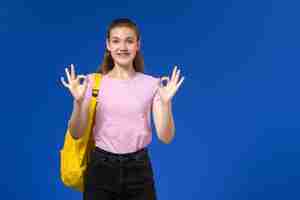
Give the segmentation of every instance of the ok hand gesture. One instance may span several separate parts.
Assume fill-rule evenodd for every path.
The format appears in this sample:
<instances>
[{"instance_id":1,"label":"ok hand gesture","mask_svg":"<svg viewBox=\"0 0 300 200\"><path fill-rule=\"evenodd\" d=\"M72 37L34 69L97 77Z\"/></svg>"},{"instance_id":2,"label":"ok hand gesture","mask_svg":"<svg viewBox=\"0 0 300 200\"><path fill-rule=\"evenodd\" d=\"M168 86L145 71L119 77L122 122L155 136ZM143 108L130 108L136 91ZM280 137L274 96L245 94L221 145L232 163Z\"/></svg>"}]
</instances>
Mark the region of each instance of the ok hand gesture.
<instances>
[{"instance_id":1,"label":"ok hand gesture","mask_svg":"<svg viewBox=\"0 0 300 200\"><path fill-rule=\"evenodd\" d=\"M76 78L75 68L73 64L71 64L71 73L70 73L68 68L65 68L66 75L67 77L68 83L65 82L64 77L61 77L61 81L64 86L69 89L70 92L77 103L81 103L84 98L85 93L87 89L87 83L88 79L87 76L82 75L78 75ZM80 84L80 79L82 79L84 80L82 84Z\"/></svg>"},{"instance_id":2,"label":"ok hand gesture","mask_svg":"<svg viewBox=\"0 0 300 200\"><path fill-rule=\"evenodd\" d=\"M165 76L161 78L160 86L158 92L159 90L159 94L164 104L165 103L168 104L176 93L178 89L182 83L184 79L184 77L180 77L180 70L177 70L177 66L175 66L172 73L171 78ZM165 87L162 83L163 80L167 80L167 84ZM179 81L179 77L180 79Z\"/></svg>"}]
</instances>

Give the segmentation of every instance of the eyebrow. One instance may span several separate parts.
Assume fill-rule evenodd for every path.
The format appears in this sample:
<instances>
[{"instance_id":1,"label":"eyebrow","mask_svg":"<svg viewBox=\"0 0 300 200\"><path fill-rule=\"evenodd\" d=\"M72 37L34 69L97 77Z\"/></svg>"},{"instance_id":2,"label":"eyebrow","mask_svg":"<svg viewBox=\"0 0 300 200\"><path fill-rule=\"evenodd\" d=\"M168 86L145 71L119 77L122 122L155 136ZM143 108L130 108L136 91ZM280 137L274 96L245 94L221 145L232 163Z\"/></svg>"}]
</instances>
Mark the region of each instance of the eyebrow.
<instances>
[{"instance_id":1,"label":"eyebrow","mask_svg":"<svg viewBox=\"0 0 300 200\"><path fill-rule=\"evenodd\" d=\"M120 38L116 36L112 36L114 37L111 37L111 39L120 39ZM134 37L132 36L130 36L128 37L124 39L134 39Z\"/></svg>"}]
</instances>

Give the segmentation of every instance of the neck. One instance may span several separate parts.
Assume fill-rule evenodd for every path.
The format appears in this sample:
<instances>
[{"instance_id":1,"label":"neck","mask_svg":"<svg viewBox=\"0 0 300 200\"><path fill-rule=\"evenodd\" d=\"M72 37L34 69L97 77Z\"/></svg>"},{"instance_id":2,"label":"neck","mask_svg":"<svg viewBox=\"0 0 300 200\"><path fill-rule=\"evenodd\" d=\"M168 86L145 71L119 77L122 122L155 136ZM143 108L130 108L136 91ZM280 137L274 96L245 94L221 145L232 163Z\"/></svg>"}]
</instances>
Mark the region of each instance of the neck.
<instances>
[{"instance_id":1,"label":"neck","mask_svg":"<svg viewBox=\"0 0 300 200\"><path fill-rule=\"evenodd\" d=\"M116 64L113 68L108 74L109 75L112 77L120 79L128 79L132 78L135 74L136 73L133 67L133 65L125 66L121 66Z\"/></svg>"}]
</instances>

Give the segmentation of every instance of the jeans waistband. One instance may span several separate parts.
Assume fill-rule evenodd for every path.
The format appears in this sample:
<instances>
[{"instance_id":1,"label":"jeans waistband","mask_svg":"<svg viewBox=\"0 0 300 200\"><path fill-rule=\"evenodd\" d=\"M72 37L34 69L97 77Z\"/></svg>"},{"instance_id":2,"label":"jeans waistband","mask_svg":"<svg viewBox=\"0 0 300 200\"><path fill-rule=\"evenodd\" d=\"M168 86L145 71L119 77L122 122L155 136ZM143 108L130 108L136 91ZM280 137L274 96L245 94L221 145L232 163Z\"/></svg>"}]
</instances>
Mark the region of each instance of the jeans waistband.
<instances>
[{"instance_id":1,"label":"jeans waistband","mask_svg":"<svg viewBox=\"0 0 300 200\"><path fill-rule=\"evenodd\" d=\"M110 159L111 160L117 160L121 161L128 160L136 160L140 159L148 154L148 149L146 148L141 149L135 152L130 153L118 154L106 151L96 146L94 149L94 152L103 156Z\"/></svg>"}]
</instances>

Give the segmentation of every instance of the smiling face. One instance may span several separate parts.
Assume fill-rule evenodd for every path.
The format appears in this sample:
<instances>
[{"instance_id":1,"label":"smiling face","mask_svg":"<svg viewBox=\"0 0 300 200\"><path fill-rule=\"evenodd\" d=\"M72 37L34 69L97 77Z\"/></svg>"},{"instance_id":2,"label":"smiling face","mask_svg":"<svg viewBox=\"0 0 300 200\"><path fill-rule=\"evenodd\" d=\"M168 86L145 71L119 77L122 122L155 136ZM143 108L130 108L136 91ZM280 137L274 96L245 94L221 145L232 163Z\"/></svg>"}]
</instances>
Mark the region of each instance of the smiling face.
<instances>
[{"instance_id":1,"label":"smiling face","mask_svg":"<svg viewBox=\"0 0 300 200\"><path fill-rule=\"evenodd\" d=\"M124 66L132 66L135 57L137 52L140 48L140 41L138 40L136 32L131 28L124 26L119 26L121 27L116 27L110 30L109 38L106 41L106 46L112 57L115 65Z\"/></svg>"}]
</instances>

